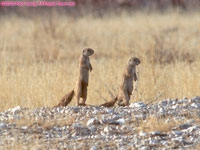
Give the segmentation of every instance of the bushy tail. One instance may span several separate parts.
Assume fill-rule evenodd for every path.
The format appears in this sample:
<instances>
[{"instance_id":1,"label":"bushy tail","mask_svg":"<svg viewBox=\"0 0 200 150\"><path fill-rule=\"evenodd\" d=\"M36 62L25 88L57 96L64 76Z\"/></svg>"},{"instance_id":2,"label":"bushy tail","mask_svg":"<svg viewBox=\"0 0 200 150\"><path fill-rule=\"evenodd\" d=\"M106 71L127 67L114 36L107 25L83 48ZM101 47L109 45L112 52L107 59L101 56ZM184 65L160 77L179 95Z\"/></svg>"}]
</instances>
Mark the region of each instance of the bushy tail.
<instances>
[{"instance_id":1,"label":"bushy tail","mask_svg":"<svg viewBox=\"0 0 200 150\"><path fill-rule=\"evenodd\" d=\"M109 107L113 107L117 101L118 99L118 97L116 97L110 101L107 102L100 105L99 106Z\"/></svg>"},{"instance_id":2,"label":"bushy tail","mask_svg":"<svg viewBox=\"0 0 200 150\"><path fill-rule=\"evenodd\" d=\"M71 101L73 98L75 93L74 92L74 88L73 90L66 94L60 101L58 105L54 106L55 107L64 107L68 105Z\"/></svg>"}]
</instances>

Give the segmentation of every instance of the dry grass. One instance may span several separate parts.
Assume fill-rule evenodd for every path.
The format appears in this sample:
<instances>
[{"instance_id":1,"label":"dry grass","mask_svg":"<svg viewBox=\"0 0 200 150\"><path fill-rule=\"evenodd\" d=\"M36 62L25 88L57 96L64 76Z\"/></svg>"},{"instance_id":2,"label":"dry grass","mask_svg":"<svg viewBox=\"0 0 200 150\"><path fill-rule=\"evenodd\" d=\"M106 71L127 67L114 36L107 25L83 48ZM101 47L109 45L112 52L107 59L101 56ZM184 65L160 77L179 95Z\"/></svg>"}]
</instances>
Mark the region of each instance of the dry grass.
<instances>
[{"instance_id":1,"label":"dry grass","mask_svg":"<svg viewBox=\"0 0 200 150\"><path fill-rule=\"evenodd\" d=\"M140 101L149 102L162 92L160 99L169 98L191 97L200 94L200 55L199 51L200 31L199 27L200 23L199 13L186 13L170 12L165 14L161 14L151 13L152 14L139 13L131 14L123 13L119 16L113 15L109 15L101 18L97 18L92 16L84 16L80 18L73 18L56 14L44 18L37 16L31 19L18 17L14 15L1 17L0 40L0 96L1 102L0 109L1 111L17 105L27 107L54 106L65 94L76 86L78 60L81 50L86 47L92 47L95 51L95 55L91 57L91 62L93 66L93 71L90 75L89 91L87 103L92 104L100 104L104 102L103 97L108 100L118 92L118 88L124 68L128 60L132 56L139 57L142 61L141 65L138 67L139 75L138 91L131 101ZM74 98L71 105L76 105Z\"/></svg>"},{"instance_id":2,"label":"dry grass","mask_svg":"<svg viewBox=\"0 0 200 150\"><path fill-rule=\"evenodd\" d=\"M150 117L147 119L139 122L139 127L137 129L138 131L149 132L154 131L158 131L166 133L167 132L172 131L173 126L174 127L178 127L176 126L183 124L184 121L180 121L180 122L173 120L173 118L170 119L170 121L168 117L167 119L165 118Z\"/></svg>"},{"instance_id":3,"label":"dry grass","mask_svg":"<svg viewBox=\"0 0 200 150\"><path fill-rule=\"evenodd\" d=\"M23 118L19 119L20 120L15 119L11 119L6 123L15 123L16 125L16 126L20 127L25 126L30 128L33 127L34 129L35 125L38 126L42 127L44 130L48 130L56 126L59 127L61 127L73 124L75 122L76 118L76 116L67 115L63 116L58 116L55 118L50 119L49 117L49 119L37 118L31 118L27 116L29 115L23 114Z\"/></svg>"}]
</instances>

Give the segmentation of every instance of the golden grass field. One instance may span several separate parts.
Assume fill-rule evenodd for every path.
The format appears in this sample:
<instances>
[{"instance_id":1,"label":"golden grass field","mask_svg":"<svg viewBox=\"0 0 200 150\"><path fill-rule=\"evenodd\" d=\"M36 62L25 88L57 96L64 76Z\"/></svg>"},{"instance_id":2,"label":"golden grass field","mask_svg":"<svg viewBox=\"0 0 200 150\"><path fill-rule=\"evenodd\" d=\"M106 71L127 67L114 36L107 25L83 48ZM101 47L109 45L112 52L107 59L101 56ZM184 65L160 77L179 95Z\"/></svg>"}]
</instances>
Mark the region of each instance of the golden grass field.
<instances>
[{"instance_id":1,"label":"golden grass field","mask_svg":"<svg viewBox=\"0 0 200 150\"><path fill-rule=\"evenodd\" d=\"M1 24L0 33L0 98L1 102L0 107L1 111L17 105L31 108L47 106L51 107L57 104L62 97L68 92L76 87L76 81L78 77L78 60L82 49L86 47L94 48L95 53L91 58L91 63L93 66L93 70L90 74L90 79L88 91L88 98L86 103L91 104L101 104L106 100L110 100L112 96L117 94L123 71L130 57L135 56L141 59L141 63L137 69L139 77L139 81L137 84L137 90L131 98L131 102L138 101L142 101L148 103L154 100L158 100L170 98L176 98L191 97L199 95L200 91L200 21L199 12L190 12L190 13L174 11L170 11L162 14L156 13L144 13L140 12L130 13L122 13L119 15L110 14L103 17L95 17L91 15L86 15L75 19L69 15L64 16L55 13L51 16L42 17L37 15L35 18L25 18L14 15L7 15L0 18ZM75 97L70 105L76 105Z\"/></svg>"}]
</instances>

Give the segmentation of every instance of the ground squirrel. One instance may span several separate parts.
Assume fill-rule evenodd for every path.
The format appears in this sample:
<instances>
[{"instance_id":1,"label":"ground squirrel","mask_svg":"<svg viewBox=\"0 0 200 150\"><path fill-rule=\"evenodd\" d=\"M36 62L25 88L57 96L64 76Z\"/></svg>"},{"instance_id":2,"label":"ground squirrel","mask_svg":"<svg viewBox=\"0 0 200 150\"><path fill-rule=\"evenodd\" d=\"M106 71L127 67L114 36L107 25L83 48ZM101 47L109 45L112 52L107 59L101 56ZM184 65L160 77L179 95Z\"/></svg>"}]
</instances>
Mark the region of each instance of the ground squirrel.
<instances>
[{"instance_id":1,"label":"ground squirrel","mask_svg":"<svg viewBox=\"0 0 200 150\"><path fill-rule=\"evenodd\" d=\"M120 86L120 89L118 97L118 105L121 106L128 106L129 104L130 99L130 95L132 95L133 87L133 80L137 80L136 70L136 66L140 64L140 60L138 58L134 57L130 58L132 59L129 59L127 67L124 74L123 73L123 78L122 82Z\"/></svg>"},{"instance_id":2,"label":"ground squirrel","mask_svg":"<svg viewBox=\"0 0 200 150\"><path fill-rule=\"evenodd\" d=\"M55 107L64 107L68 105L71 101L74 95L74 90L71 91L64 96L60 101L58 105L54 106Z\"/></svg>"},{"instance_id":3,"label":"ground squirrel","mask_svg":"<svg viewBox=\"0 0 200 150\"><path fill-rule=\"evenodd\" d=\"M89 70L91 73L92 69L92 65L90 63L89 55L90 56L94 54L94 50L93 50L90 48L86 48L82 50L82 52L81 56L79 60L79 73L77 85L77 90L76 94L77 100L77 105L81 105L84 106L87 98L87 88L89 81ZM82 98L82 103L80 103L80 98Z\"/></svg>"}]
</instances>

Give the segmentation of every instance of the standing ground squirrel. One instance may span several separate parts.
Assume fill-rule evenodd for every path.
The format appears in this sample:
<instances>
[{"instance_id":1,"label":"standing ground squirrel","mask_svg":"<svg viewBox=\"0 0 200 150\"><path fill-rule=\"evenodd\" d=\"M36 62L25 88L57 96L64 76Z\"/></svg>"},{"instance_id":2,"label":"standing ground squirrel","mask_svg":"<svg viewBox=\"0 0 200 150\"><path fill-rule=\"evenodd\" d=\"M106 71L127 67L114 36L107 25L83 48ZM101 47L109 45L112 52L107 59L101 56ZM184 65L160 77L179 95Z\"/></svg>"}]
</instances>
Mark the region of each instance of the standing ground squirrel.
<instances>
[{"instance_id":1,"label":"standing ground squirrel","mask_svg":"<svg viewBox=\"0 0 200 150\"><path fill-rule=\"evenodd\" d=\"M138 58L134 57L132 57L129 61L126 69L124 75L123 73L123 78L122 82L120 86L120 89L118 97L118 105L121 106L128 106L129 104L130 99L130 95L132 95L133 87L133 80L137 80L136 70L136 66L140 64L140 60Z\"/></svg>"},{"instance_id":2,"label":"standing ground squirrel","mask_svg":"<svg viewBox=\"0 0 200 150\"><path fill-rule=\"evenodd\" d=\"M95 51L90 48L86 48L82 50L82 52L81 56L79 60L79 73L77 85L77 90L76 94L77 100L77 105L85 105L85 104L87 97L87 88L89 81L89 70L91 73L92 69L92 65L91 67L89 56L93 55ZM82 103L80 103L80 98L82 98Z\"/></svg>"}]
</instances>

